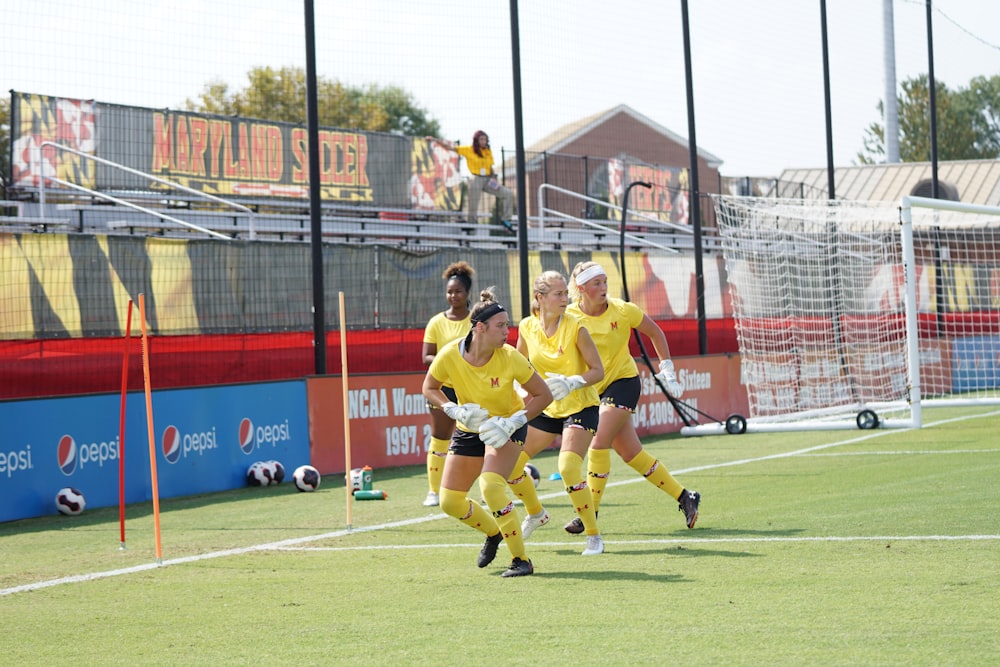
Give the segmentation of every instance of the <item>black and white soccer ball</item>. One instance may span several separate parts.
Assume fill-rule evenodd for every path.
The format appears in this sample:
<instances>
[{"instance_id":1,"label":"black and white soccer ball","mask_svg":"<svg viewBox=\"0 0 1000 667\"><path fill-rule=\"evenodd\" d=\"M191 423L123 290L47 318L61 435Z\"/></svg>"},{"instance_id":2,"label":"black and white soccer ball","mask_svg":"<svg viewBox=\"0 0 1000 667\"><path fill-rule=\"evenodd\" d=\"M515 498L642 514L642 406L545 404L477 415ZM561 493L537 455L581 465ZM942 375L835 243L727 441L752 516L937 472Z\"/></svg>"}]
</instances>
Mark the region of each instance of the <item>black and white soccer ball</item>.
<instances>
[{"instance_id":1,"label":"black and white soccer ball","mask_svg":"<svg viewBox=\"0 0 1000 667\"><path fill-rule=\"evenodd\" d=\"M525 474L529 475L532 479L535 487L537 488L539 484L540 480L540 472L537 467L530 463L526 463L524 470Z\"/></svg>"},{"instance_id":2,"label":"black and white soccer ball","mask_svg":"<svg viewBox=\"0 0 1000 667\"><path fill-rule=\"evenodd\" d=\"M263 461L257 461L250 465L246 474L247 483L251 486L266 486L270 484L272 479L272 471Z\"/></svg>"},{"instance_id":3,"label":"black and white soccer ball","mask_svg":"<svg viewBox=\"0 0 1000 667\"><path fill-rule=\"evenodd\" d=\"M277 460L269 460L265 462L265 464L271 472L271 484L278 484L282 483L285 477L285 470L283 465Z\"/></svg>"},{"instance_id":4,"label":"black and white soccer ball","mask_svg":"<svg viewBox=\"0 0 1000 667\"><path fill-rule=\"evenodd\" d=\"M293 475L293 482L298 490L304 492L311 492L316 490L319 486L321 481L321 477L317 469L310 465L301 465L294 470Z\"/></svg>"},{"instance_id":5,"label":"black and white soccer ball","mask_svg":"<svg viewBox=\"0 0 1000 667\"><path fill-rule=\"evenodd\" d=\"M86 502L82 492L75 488L71 487L64 487L58 491L55 497L55 503L59 512L65 515L75 516L81 514L85 508Z\"/></svg>"}]
</instances>

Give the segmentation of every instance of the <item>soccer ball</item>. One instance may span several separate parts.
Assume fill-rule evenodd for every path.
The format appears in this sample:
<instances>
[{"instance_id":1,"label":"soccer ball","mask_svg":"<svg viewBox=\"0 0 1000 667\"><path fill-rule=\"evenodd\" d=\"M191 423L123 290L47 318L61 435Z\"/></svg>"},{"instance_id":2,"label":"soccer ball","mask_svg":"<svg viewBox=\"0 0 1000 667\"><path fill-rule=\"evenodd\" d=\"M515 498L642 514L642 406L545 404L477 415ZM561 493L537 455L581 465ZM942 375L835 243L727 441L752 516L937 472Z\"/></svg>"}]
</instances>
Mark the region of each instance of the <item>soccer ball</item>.
<instances>
[{"instance_id":1,"label":"soccer ball","mask_svg":"<svg viewBox=\"0 0 1000 667\"><path fill-rule=\"evenodd\" d=\"M296 487L299 491L306 492L311 492L316 490L319 486L321 481L321 477L317 469L310 465L301 465L293 472L293 480Z\"/></svg>"},{"instance_id":2,"label":"soccer ball","mask_svg":"<svg viewBox=\"0 0 1000 667\"><path fill-rule=\"evenodd\" d=\"M271 484L279 484L283 482L285 475L285 470L282 464L276 460L270 460L264 463L271 469Z\"/></svg>"},{"instance_id":3,"label":"soccer ball","mask_svg":"<svg viewBox=\"0 0 1000 667\"><path fill-rule=\"evenodd\" d=\"M59 512L65 515L79 515L85 509L86 503L85 499L81 491L71 487L66 487L59 490L55 498L55 503Z\"/></svg>"},{"instance_id":4,"label":"soccer ball","mask_svg":"<svg viewBox=\"0 0 1000 667\"><path fill-rule=\"evenodd\" d=\"M537 467L530 463L525 465L524 472L532 478L535 487L537 488L539 484L540 480L540 472Z\"/></svg>"},{"instance_id":5,"label":"soccer ball","mask_svg":"<svg viewBox=\"0 0 1000 667\"><path fill-rule=\"evenodd\" d=\"M272 475L272 471L264 462L258 461L250 465L246 474L247 483L251 486L266 486L271 483Z\"/></svg>"}]
</instances>

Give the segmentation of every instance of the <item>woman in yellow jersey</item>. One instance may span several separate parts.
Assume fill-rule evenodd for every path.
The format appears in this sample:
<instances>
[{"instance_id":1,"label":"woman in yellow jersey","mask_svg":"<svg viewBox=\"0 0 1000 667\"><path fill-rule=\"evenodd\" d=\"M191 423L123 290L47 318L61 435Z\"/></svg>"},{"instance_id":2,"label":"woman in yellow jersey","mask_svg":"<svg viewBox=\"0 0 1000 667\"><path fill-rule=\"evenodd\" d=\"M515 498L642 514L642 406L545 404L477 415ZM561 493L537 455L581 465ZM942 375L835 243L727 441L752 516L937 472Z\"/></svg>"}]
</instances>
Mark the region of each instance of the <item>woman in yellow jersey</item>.
<instances>
[{"instance_id":1,"label":"woman in yellow jersey","mask_svg":"<svg viewBox=\"0 0 1000 667\"><path fill-rule=\"evenodd\" d=\"M508 481L514 491L524 502L528 515L522 524L522 533L526 538L538 527L546 523L550 518L538 501L533 483L523 471L527 461L553 443L557 436L562 435L558 464L563 483L587 535L587 543L582 555L597 555L604 552L603 540L599 531L591 493L583 469L583 461L598 425L599 396L594 386L604 377L604 370L598 351L588 332L576 317L566 313L568 293L565 277L554 271L545 271L533 282L532 314L520 322L517 349L528 357L537 372L545 377L554 399L539 416L530 421L523 454L514 468L514 476Z\"/></svg>"},{"instance_id":2,"label":"woman in yellow jersey","mask_svg":"<svg viewBox=\"0 0 1000 667\"><path fill-rule=\"evenodd\" d=\"M632 330L636 329L649 338L660 361L657 376L674 398L681 395L683 387L677 380L665 335L658 325L636 305L618 298L608 296L608 282L606 272L599 263L589 261L578 263L572 272L570 286L575 301L567 310L580 318L593 338L604 364L605 374L597 389L601 397L600 422L589 452L588 473L596 510L601 502L611 469L610 452L611 446L625 462L648 481L678 501L680 511L684 512L687 528L693 528L698 517L700 494L684 488L657 459L644 450L635 430L632 417L638 404L641 391L641 383L635 361L629 352L629 340ZM575 534L583 532L585 526L575 518L565 526L566 531Z\"/></svg>"},{"instance_id":3,"label":"woman in yellow jersey","mask_svg":"<svg viewBox=\"0 0 1000 667\"><path fill-rule=\"evenodd\" d=\"M441 510L487 536L478 558L479 567L486 567L494 560L500 541L505 540L512 557L511 566L501 574L504 578L533 574L533 564L527 556L514 505L506 495L507 482L524 444L527 421L537 416L552 400L551 391L523 355L506 343L510 322L507 312L494 298L492 288L486 288L470 312L471 329L466 337L447 343L434 358L423 382L423 392L428 401L457 421L445 462L440 490ZM477 476L482 496L492 514L467 496ZM457 401L450 401L442 389L446 384L454 388ZM524 400L514 388L518 382L526 393Z\"/></svg>"},{"instance_id":4,"label":"woman in yellow jersey","mask_svg":"<svg viewBox=\"0 0 1000 667\"><path fill-rule=\"evenodd\" d=\"M450 264L441 276L445 281L445 298L449 306L447 310L434 315L426 324L422 347L422 359L425 366L429 366L439 350L447 343L462 337L468 333L470 325L470 294L474 269L466 262L461 261ZM431 419L431 440L426 459L429 490L422 505L430 507L439 506L439 490L444 462L455 423L446 413L428 402ZM450 401L455 401L454 389L445 385L442 389Z\"/></svg>"},{"instance_id":5,"label":"woman in yellow jersey","mask_svg":"<svg viewBox=\"0 0 1000 667\"><path fill-rule=\"evenodd\" d=\"M480 129L474 133L471 146L458 145L432 137L427 138L445 148L456 152L466 159L467 166L472 177L468 185L468 219L471 224L476 224L480 198L483 191L493 195L501 202L501 222L508 231L515 231L511 222L513 216L514 198L512 191L500 184L494 171L494 158L489 143L488 135Z\"/></svg>"}]
</instances>

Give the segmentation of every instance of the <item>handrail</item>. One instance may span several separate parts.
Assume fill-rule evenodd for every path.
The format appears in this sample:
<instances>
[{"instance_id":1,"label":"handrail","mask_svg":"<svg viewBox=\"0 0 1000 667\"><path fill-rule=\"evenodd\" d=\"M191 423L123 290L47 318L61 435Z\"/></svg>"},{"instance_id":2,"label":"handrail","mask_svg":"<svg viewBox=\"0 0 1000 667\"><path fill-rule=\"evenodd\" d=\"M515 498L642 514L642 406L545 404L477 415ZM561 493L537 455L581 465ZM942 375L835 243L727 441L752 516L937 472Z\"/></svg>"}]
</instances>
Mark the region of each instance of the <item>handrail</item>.
<instances>
[{"instance_id":1,"label":"handrail","mask_svg":"<svg viewBox=\"0 0 1000 667\"><path fill-rule=\"evenodd\" d=\"M230 239L228 237L141 206L136 205L103 193L44 174L45 163L41 157L42 146L50 146L106 165L207 199L211 201L243 211L248 215L249 238L252 240L256 238L253 210L243 205L134 169L76 149L49 141L44 141L37 145L40 184L39 197L40 211L44 217L45 207L45 181L49 180L74 189L80 190L99 197L182 225L221 238Z\"/></svg>"},{"instance_id":2,"label":"handrail","mask_svg":"<svg viewBox=\"0 0 1000 667\"><path fill-rule=\"evenodd\" d=\"M544 222L547 215L577 222L583 225L615 233L620 233L618 229L611 228L588 220L560 212L553 209L549 209L544 206L544 190L550 190L614 210L622 213L622 208L609 202L585 195L552 184L544 183L538 187L538 212L539 226L542 237L544 238ZM689 235L693 233L689 228L674 223L666 222L642 213L630 211L630 218L635 217L670 228L674 231ZM677 249L662 245L641 237L626 233L625 237L637 242L655 247L669 252L678 253Z\"/></svg>"}]
</instances>

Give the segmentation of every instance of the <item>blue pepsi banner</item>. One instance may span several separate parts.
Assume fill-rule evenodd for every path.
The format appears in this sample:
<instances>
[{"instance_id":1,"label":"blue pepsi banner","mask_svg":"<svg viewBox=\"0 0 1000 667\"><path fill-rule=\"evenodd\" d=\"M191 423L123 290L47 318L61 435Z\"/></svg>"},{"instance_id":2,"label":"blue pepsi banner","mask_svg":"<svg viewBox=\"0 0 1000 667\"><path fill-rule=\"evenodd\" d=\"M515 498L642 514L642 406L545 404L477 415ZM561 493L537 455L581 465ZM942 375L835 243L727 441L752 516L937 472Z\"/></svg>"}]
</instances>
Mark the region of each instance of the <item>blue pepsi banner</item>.
<instances>
[{"instance_id":1,"label":"blue pepsi banner","mask_svg":"<svg viewBox=\"0 0 1000 667\"><path fill-rule=\"evenodd\" d=\"M124 483L126 504L151 500L150 441L144 393L127 395L124 448L119 437L120 395L92 395L0 403L0 424L4 425L5 437L0 446L0 522L56 513L55 496L62 487L73 487L82 492L88 509L119 504L119 460L124 457ZM278 460L289 471L309 461L309 433L304 380L286 382L156 391L152 393L153 445L160 498L165 498L231 489L245 485L247 468L256 461Z\"/></svg>"},{"instance_id":2,"label":"blue pepsi banner","mask_svg":"<svg viewBox=\"0 0 1000 667\"><path fill-rule=\"evenodd\" d=\"M954 340L952 349L953 377L952 392L959 393L1000 387L1000 358L994 353L998 346L997 336L971 336Z\"/></svg>"}]
</instances>

